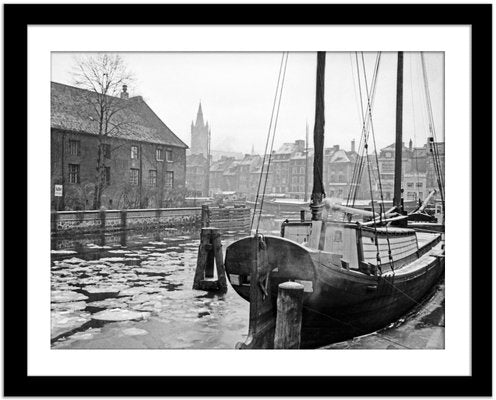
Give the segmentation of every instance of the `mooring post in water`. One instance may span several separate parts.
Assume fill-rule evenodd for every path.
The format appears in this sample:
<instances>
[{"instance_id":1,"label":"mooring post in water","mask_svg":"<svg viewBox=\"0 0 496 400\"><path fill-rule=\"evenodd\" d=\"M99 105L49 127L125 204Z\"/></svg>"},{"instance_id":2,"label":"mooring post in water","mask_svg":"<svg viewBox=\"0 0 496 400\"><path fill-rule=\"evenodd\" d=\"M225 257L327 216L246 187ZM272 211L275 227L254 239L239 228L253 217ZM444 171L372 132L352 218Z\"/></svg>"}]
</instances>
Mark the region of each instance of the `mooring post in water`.
<instances>
[{"instance_id":1,"label":"mooring post in water","mask_svg":"<svg viewBox=\"0 0 496 400\"><path fill-rule=\"evenodd\" d=\"M126 229L127 227L127 210L120 210L121 227L122 229Z\"/></svg>"},{"instance_id":2,"label":"mooring post in water","mask_svg":"<svg viewBox=\"0 0 496 400\"><path fill-rule=\"evenodd\" d=\"M101 207L99 211L100 225L102 230L105 230L106 226L106 213L105 208Z\"/></svg>"},{"instance_id":3,"label":"mooring post in water","mask_svg":"<svg viewBox=\"0 0 496 400\"><path fill-rule=\"evenodd\" d=\"M285 282L278 285L277 309L276 326L274 340L274 349L300 349L301 335L302 309L303 300L304 286L296 282Z\"/></svg>"},{"instance_id":4,"label":"mooring post in water","mask_svg":"<svg viewBox=\"0 0 496 400\"><path fill-rule=\"evenodd\" d=\"M227 291L227 282L223 260L222 246L220 233L218 228L202 228L196 269L194 278L193 289L198 290L214 290L223 292ZM216 265L217 279L214 278L214 261Z\"/></svg>"},{"instance_id":5,"label":"mooring post in water","mask_svg":"<svg viewBox=\"0 0 496 400\"><path fill-rule=\"evenodd\" d=\"M210 224L210 215L209 206L207 205L202 205L201 208L201 224L202 228L205 228L209 226Z\"/></svg>"}]
</instances>

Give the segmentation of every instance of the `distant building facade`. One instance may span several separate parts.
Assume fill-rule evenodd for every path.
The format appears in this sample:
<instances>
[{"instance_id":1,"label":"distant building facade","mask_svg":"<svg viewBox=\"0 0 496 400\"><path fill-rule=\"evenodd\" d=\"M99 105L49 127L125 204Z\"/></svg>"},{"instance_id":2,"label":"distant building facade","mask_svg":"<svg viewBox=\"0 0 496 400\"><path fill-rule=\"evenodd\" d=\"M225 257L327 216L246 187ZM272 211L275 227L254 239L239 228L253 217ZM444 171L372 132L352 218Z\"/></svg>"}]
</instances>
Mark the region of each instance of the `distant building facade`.
<instances>
[{"instance_id":1,"label":"distant building facade","mask_svg":"<svg viewBox=\"0 0 496 400\"><path fill-rule=\"evenodd\" d=\"M165 207L183 204L185 192L186 158L185 154L187 147L157 116L140 96L129 97L125 87L120 98L112 98L116 106L115 119L111 120L114 125L103 138L98 133L98 118L89 101L97 93L67 85L51 82L51 209L63 210L93 209L98 150L103 140L104 176L105 183L100 205L110 209Z\"/></svg>"},{"instance_id":2,"label":"distant building facade","mask_svg":"<svg viewBox=\"0 0 496 400\"><path fill-rule=\"evenodd\" d=\"M274 196L283 196L303 200L306 192L309 201L313 186L313 173L314 149L306 149L304 140L298 140L292 143L284 143L280 148L265 156L264 174L261 179L263 157L255 154L247 154L241 159L225 156L210 165L210 195L221 192L233 192L244 194L248 200L254 200L260 185L260 193L265 189L265 193ZM323 170L323 180L326 196L337 199L347 200L353 187L353 181L357 179L359 163L361 163L361 178L357 184L355 200L370 200L371 196L376 200L393 200L395 148L394 144L381 149L378 154L368 154L368 161L355 150L355 144L352 140L351 150L345 150L336 145L324 149ZM432 189L437 189L437 178L432 157L427 144L422 147L413 147L410 140L409 147L403 146L402 173L403 198L408 201L413 200L423 200ZM444 177L444 143L436 143L436 149L440 156L440 167ZM196 182L202 182L201 171L204 164L194 162L200 172Z\"/></svg>"}]
</instances>

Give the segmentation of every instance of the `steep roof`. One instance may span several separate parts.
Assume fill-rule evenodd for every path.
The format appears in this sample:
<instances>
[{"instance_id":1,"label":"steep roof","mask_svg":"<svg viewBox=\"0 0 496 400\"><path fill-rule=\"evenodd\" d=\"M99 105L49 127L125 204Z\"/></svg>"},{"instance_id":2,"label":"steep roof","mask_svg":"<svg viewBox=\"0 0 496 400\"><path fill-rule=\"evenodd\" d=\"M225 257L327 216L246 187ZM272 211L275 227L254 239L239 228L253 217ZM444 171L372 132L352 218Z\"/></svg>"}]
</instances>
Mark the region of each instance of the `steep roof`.
<instances>
[{"instance_id":1,"label":"steep roof","mask_svg":"<svg viewBox=\"0 0 496 400\"><path fill-rule=\"evenodd\" d=\"M207 159L202 155L204 154L194 154L186 156L186 163L187 167L196 167L200 166L201 167L205 167L207 163Z\"/></svg>"},{"instance_id":2,"label":"steep roof","mask_svg":"<svg viewBox=\"0 0 496 400\"><path fill-rule=\"evenodd\" d=\"M141 97L137 96L127 99L111 97L116 109L119 109L111 120L115 128L109 132L109 137L160 144L185 148L189 147L177 137L151 109ZM98 95L94 92L63 84L51 82L51 128L98 135L98 116L92 106Z\"/></svg>"},{"instance_id":3,"label":"steep roof","mask_svg":"<svg viewBox=\"0 0 496 400\"><path fill-rule=\"evenodd\" d=\"M332 155L330 159L330 162L351 162L350 158L348 156L346 151L344 150L336 150Z\"/></svg>"},{"instance_id":4,"label":"steep roof","mask_svg":"<svg viewBox=\"0 0 496 400\"><path fill-rule=\"evenodd\" d=\"M228 159L224 159L217 161L213 162L210 167L210 172L223 172L235 161L234 158L226 158Z\"/></svg>"}]
</instances>

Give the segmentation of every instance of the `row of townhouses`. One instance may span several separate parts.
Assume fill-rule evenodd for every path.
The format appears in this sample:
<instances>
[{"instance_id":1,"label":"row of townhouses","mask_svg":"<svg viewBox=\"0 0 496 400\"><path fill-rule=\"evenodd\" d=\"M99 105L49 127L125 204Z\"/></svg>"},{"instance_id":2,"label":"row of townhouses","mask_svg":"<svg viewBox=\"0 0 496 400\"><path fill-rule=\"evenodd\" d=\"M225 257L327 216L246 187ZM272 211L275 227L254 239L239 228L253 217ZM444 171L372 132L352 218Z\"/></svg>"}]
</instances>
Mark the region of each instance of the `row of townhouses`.
<instances>
[{"instance_id":1,"label":"row of townhouses","mask_svg":"<svg viewBox=\"0 0 496 400\"><path fill-rule=\"evenodd\" d=\"M245 154L243 158L223 157L219 160L208 162L204 154L194 154L187 156L187 168L186 185L191 196L211 196L217 193L234 191L245 195L249 199L255 197L260 183L265 189L265 193L277 194L296 199L309 199L312 190L314 153L312 149L305 148L305 141L298 140L293 143L285 143L277 150L265 157L264 175L261 176L263 157L256 154ZM427 143L421 147L414 147L410 139L409 147L403 145L402 170L403 196L405 200L423 200L430 191L438 187L433 160ZM344 150L338 145L325 149L323 164L323 181L327 197L346 199L349 194L357 162L361 159L355 148L355 141L352 141L350 150ZM364 163L363 171L355 199L370 199L372 185L373 198L379 198L381 190L384 200L393 200L395 146L393 144L380 150L379 155L369 155L369 167ZM441 162L441 169L444 175L444 143L436 143ZM370 182L368 173L370 167Z\"/></svg>"}]
</instances>

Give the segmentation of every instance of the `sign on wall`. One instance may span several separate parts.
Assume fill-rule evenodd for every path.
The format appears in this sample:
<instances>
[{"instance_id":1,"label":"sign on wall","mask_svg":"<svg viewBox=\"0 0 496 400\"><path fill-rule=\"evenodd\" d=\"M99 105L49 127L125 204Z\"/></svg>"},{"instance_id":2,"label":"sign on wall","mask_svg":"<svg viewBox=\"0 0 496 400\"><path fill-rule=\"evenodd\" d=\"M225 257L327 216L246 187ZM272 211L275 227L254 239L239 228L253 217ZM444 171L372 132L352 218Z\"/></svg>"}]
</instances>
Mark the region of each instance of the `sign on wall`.
<instances>
[{"instance_id":1,"label":"sign on wall","mask_svg":"<svg viewBox=\"0 0 496 400\"><path fill-rule=\"evenodd\" d=\"M55 191L54 196L57 197L62 197L63 189L63 185L57 184L55 186Z\"/></svg>"}]
</instances>

